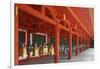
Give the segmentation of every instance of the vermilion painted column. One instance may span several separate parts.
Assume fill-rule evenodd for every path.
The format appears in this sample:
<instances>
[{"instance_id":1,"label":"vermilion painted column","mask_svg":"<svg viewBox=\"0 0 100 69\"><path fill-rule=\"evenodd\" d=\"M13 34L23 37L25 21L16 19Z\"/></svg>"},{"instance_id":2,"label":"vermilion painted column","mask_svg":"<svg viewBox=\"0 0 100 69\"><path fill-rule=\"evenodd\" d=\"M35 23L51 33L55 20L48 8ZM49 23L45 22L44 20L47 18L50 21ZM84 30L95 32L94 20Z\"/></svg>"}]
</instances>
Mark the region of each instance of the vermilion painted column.
<instances>
[{"instance_id":1,"label":"vermilion painted column","mask_svg":"<svg viewBox=\"0 0 100 69\"><path fill-rule=\"evenodd\" d=\"M29 49L30 45L30 31L27 31L27 48L28 60L30 60L30 53Z\"/></svg>"},{"instance_id":2,"label":"vermilion painted column","mask_svg":"<svg viewBox=\"0 0 100 69\"><path fill-rule=\"evenodd\" d=\"M83 46L83 37L81 40L82 44L80 45ZM81 48L83 52L83 47L81 47Z\"/></svg>"},{"instance_id":3,"label":"vermilion painted column","mask_svg":"<svg viewBox=\"0 0 100 69\"><path fill-rule=\"evenodd\" d=\"M79 51L78 47L79 45L79 36L77 36L76 41L76 55L78 55Z\"/></svg>"},{"instance_id":4,"label":"vermilion painted column","mask_svg":"<svg viewBox=\"0 0 100 69\"><path fill-rule=\"evenodd\" d=\"M18 12L18 8L19 7L15 6L15 23L14 27L15 25L14 29L15 27L14 34L15 37L14 42L14 61L15 65L18 65L19 64L18 57L19 53L18 48L18 25L19 21Z\"/></svg>"},{"instance_id":5,"label":"vermilion painted column","mask_svg":"<svg viewBox=\"0 0 100 69\"><path fill-rule=\"evenodd\" d=\"M86 50L88 47L88 41L86 39Z\"/></svg>"},{"instance_id":6,"label":"vermilion painted column","mask_svg":"<svg viewBox=\"0 0 100 69\"><path fill-rule=\"evenodd\" d=\"M59 34L60 28L59 30L59 25L56 25L55 28L55 33L54 31L55 36L54 49L55 54L54 57L54 63L58 63L59 61Z\"/></svg>"},{"instance_id":7,"label":"vermilion painted column","mask_svg":"<svg viewBox=\"0 0 100 69\"><path fill-rule=\"evenodd\" d=\"M83 46L84 46L84 37L83 39ZM84 47L83 47L83 51L84 51Z\"/></svg>"},{"instance_id":8,"label":"vermilion painted column","mask_svg":"<svg viewBox=\"0 0 100 69\"><path fill-rule=\"evenodd\" d=\"M85 50L85 39L83 40L84 44L84 49L82 50Z\"/></svg>"},{"instance_id":9,"label":"vermilion painted column","mask_svg":"<svg viewBox=\"0 0 100 69\"><path fill-rule=\"evenodd\" d=\"M68 59L71 59L72 57L72 32L70 30L69 35L68 43L69 45L68 55Z\"/></svg>"},{"instance_id":10,"label":"vermilion painted column","mask_svg":"<svg viewBox=\"0 0 100 69\"><path fill-rule=\"evenodd\" d=\"M87 48L89 48L89 39L87 42Z\"/></svg>"},{"instance_id":11,"label":"vermilion painted column","mask_svg":"<svg viewBox=\"0 0 100 69\"><path fill-rule=\"evenodd\" d=\"M81 51L82 53L82 36L81 38L81 44L80 42Z\"/></svg>"},{"instance_id":12,"label":"vermilion painted column","mask_svg":"<svg viewBox=\"0 0 100 69\"><path fill-rule=\"evenodd\" d=\"M47 43L50 43L50 35L47 35Z\"/></svg>"},{"instance_id":13,"label":"vermilion painted column","mask_svg":"<svg viewBox=\"0 0 100 69\"><path fill-rule=\"evenodd\" d=\"M84 42L85 42L85 51L86 49L86 38Z\"/></svg>"}]
</instances>

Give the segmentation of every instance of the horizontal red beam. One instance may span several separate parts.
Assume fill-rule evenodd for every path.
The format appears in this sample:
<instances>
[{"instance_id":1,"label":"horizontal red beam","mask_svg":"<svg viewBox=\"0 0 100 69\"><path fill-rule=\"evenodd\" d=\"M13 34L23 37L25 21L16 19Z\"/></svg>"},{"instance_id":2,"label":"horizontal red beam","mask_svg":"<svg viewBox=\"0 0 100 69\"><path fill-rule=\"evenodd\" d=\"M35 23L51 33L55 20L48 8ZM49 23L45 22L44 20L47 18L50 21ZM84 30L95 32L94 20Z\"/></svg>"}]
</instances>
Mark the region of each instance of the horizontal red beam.
<instances>
[{"instance_id":1,"label":"horizontal red beam","mask_svg":"<svg viewBox=\"0 0 100 69\"><path fill-rule=\"evenodd\" d=\"M69 7L68 9L73 16L78 22L78 25L79 23L81 27L85 30L87 34L91 37L90 33L89 32L84 26L80 20L76 15L73 10Z\"/></svg>"},{"instance_id":2,"label":"horizontal red beam","mask_svg":"<svg viewBox=\"0 0 100 69\"><path fill-rule=\"evenodd\" d=\"M31 14L31 15L36 17L49 23L53 25L56 25L56 22L48 17L44 15L43 15L39 12L35 10L35 9L30 7L30 6L22 4L18 4L17 6L22 10L30 14Z\"/></svg>"},{"instance_id":3,"label":"horizontal red beam","mask_svg":"<svg viewBox=\"0 0 100 69\"><path fill-rule=\"evenodd\" d=\"M36 10L35 9L30 7L30 6L22 4L17 4L18 7L22 10L32 15L33 16L34 16L46 22L44 22L44 23L48 22L47 23L54 25L55 27L57 22L50 18L44 15L40 12ZM65 27L66 26L64 26L60 24L59 23L60 28L67 31L68 32L70 32L70 29ZM77 35L79 33L72 31L72 35L73 34ZM81 35L81 37L82 37L82 36Z\"/></svg>"}]
</instances>

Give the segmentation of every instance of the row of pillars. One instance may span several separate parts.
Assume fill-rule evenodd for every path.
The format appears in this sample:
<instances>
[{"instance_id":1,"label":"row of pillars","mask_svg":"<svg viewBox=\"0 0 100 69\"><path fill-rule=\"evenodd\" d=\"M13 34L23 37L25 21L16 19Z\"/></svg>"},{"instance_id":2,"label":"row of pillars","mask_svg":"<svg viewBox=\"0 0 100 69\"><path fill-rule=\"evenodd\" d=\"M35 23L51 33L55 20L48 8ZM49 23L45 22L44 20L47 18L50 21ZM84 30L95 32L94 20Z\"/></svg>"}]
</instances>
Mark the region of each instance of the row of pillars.
<instances>
[{"instance_id":1,"label":"row of pillars","mask_svg":"<svg viewBox=\"0 0 100 69\"><path fill-rule=\"evenodd\" d=\"M60 38L59 39L60 35L60 32L59 34L60 30L59 24L58 23L55 27L55 33L53 34L55 34L54 38L55 36L54 48L55 54L54 59L54 63L58 63L59 61L59 56L60 58L59 53L59 47L60 43L59 45L60 40L59 42ZM68 48L69 46L68 55L68 59L71 59L72 57L72 39L73 33L72 35L72 30L70 28L70 31L68 35L69 35L68 38ZM79 53L79 46L82 46L82 44L83 44L85 40L83 40L83 38L78 36L77 34L76 37L76 55L80 54ZM90 40L87 44L88 44L87 47L88 49L90 46L90 42L89 44ZM84 48L80 47L80 52L84 51L83 50L83 49ZM79 39L80 37L80 41L79 43ZM67 34L66 33L66 35L67 35Z\"/></svg>"},{"instance_id":2,"label":"row of pillars","mask_svg":"<svg viewBox=\"0 0 100 69\"><path fill-rule=\"evenodd\" d=\"M55 27L55 30L54 35L55 33L54 38L55 36L54 49L55 54L54 57L54 63L58 63L59 61L59 56L60 58L59 53L59 47L60 43L59 45L60 41L59 38L60 40L59 36L60 38L60 32L59 34L60 30L59 24L58 23ZM70 60L72 57L72 32L70 30L69 35L68 42L69 46L68 57ZM67 35L67 34L66 33L66 35ZM77 44L78 46L78 43ZM78 50L77 49L77 51L78 51ZM78 53L77 52L77 54L78 54Z\"/></svg>"},{"instance_id":3,"label":"row of pillars","mask_svg":"<svg viewBox=\"0 0 100 69\"><path fill-rule=\"evenodd\" d=\"M54 45L54 53L55 51L54 59L54 63L58 63L59 61L59 56L60 58L59 53L59 47L60 43L59 45L60 41L60 28L58 23L55 27L55 32L54 33L55 35L54 36L55 40ZM18 13L18 9L16 6L15 10L16 14L15 15L15 44L14 42L15 46L14 44L15 48L14 46L15 50L15 54L14 52L15 57L15 61L14 59L15 65L18 65L19 64L18 57L18 27L19 29L18 25L19 21ZM70 31L68 35L69 35L68 40L68 45L69 43L68 47L69 45L68 55L68 59L71 59L72 57L72 31L70 28ZM78 47L79 45L79 37L77 34L76 43L76 55L80 54L79 53ZM28 47L29 45L30 39L29 41L30 37L30 32L28 32L27 37L28 35L27 40L28 38L27 42L28 40L27 45ZM81 39L81 43L82 45L82 41ZM30 56L29 54L28 57ZM67 35L67 34L66 33L66 35ZM89 48L89 45L88 46ZM29 52L28 51L28 53L29 53ZM29 58L28 59L29 61Z\"/></svg>"}]
</instances>

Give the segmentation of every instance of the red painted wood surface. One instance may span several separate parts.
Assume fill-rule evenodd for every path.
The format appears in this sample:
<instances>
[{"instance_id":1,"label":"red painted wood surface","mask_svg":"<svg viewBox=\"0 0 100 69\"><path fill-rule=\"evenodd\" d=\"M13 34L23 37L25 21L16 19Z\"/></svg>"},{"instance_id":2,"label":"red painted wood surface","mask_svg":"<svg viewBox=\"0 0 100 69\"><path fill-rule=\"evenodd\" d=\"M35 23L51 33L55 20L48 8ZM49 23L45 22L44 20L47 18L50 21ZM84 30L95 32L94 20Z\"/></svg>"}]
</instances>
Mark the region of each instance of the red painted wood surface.
<instances>
[{"instance_id":1,"label":"red painted wood surface","mask_svg":"<svg viewBox=\"0 0 100 69\"><path fill-rule=\"evenodd\" d=\"M58 32L60 32L59 25L56 25L55 28L55 33L54 31L55 35L54 38L55 36L54 48L55 55L54 56L54 63L58 63L59 61L59 39L60 41L59 36L60 33Z\"/></svg>"},{"instance_id":2,"label":"red painted wood surface","mask_svg":"<svg viewBox=\"0 0 100 69\"><path fill-rule=\"evenodd\" d=\"M30 30L32 34L33 33L38 32L48 34L49 36L54 35L55 37L55 46L54 44L55 49L55 53L54 62L57 63L59 59L59 39L60 41L59 37L66 37L68 38L69 48L69 56L68 54L69 59L72 58L72 38L75 37L76 43L76 55L80 54L79 53L79 51L77 47L83 43L83 38L85 42L86 40L87 42L86 41L87 45L87 49L88 48L90 47L89 43L90 44L89 40L90 38L93 39L94 34L93 36L94 31L92 27L94 26L92 24L93 20L92 22L93 15L92 15L93 13L92 11L90 15L89 8L81 8L67 7L51 6L41 6L41 4L38 8L38 5L34 6L35 5L18 4L16 5L19 9L19 14L17 15L15 15L15 64L18 64L18 29L20 28L28 30L28 34ZM28 47L29 45L29 34L28 36ZM64 15L66 16L64 21ZM82 47L81 50L82 51L83 51ZM69 30L72 29L72 31ZM49 38L48 41L49 43ZM93 11L93 9L91 10ZM59 30L60 28L60 32ZM78 34L78 38L77 36Z\"/></svg>"},{"instance_id":3,"label":"red painted wood surface","mask_svg":"<svg viewBox=\"0 0 100 69\"><path fill-rule=\"evenodd\" d=\"M72 57L72 33L70 31L69 35L68 39L69 37L68 41L69 47L68 55L68 59L71 59Z\"/></svg>"},{"instance_id":4,"label":"red painted wood surface","mask_svg":"<svg viewBox=\"0 0 100 69\"><path fill-rule=\"evenodd\" d=\"M15 27L14 31L15 29L14 34L14 38L15 36L14 43L14 61L15 65L18 65L19 63L18 59L19 53L18 47L19 49L18 44L18 28L19 18L18 11L18 7L15 7L15 25L14 29Z\"/></svg>"}]
</instances>

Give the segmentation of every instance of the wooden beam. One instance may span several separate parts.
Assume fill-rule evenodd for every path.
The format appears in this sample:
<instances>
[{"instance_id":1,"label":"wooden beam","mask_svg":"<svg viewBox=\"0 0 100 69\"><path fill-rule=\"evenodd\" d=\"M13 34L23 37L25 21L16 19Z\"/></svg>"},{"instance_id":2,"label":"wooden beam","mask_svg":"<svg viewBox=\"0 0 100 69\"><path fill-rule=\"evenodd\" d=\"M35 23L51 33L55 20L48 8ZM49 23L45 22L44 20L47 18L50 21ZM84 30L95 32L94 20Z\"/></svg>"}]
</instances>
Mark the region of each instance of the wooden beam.
<instances>
[{"instance_id":1,"label":"wooden beam","mask_svg":"<svg viewBox=\"0 0 100 69\"><path fill-rule=\"evenodd\" d=\"M47 7L51 13L54 19L54 20L58 22L56 16L54 12L56 12L55 9L54 9L51 7ZM60 28L69 32L70 30L64 26L59 23Z\"/></svg>"},{"instance_id":2,"label":"wooden beam","mask_svg":"<svg viewBox=\"0 0 100 69\"><path fill-rule=\"evenodd\" d=\"M33 16L34 16L46 22L43 23L48 23L54 25L56 25L56 22L50 18L46 16L41 14L41 13L37 11L33 8L27 5L22 4L18 4L18 7L22 10L32 15Z\"/></svg>"},{"instance_id":3,"label":"wooden beam","mask_svg":"<svg viewBox=\"0 0 100 69\"><path fill-rule=\"evenodd\" d=\"M45 15L45 6L43 4L42 9L42 14Z\"/></svg>"},{"instance_id":4,"label":"wooden beam","mask_svg":"<svg viewBox=\"0 0 100 69\"><path fill-rule=\"evenodd\" d=\"M94 21L93 16L91 12L91 9L89 7L89 12L91 19L92 25L94 29L94 24L93 19Z\"/></svg>"},{"instance_id":5,"label":"wooden beam","mask_svg":"<svg viewBox=\"0 0 100 69\"><path fill-rule=\"evenodd\" d=\"M53 8L49 6L50 7L45 7L48 8L53 18L56 20L56 17L55 12L58 13L54 10L56 9L53 9Z\"/></svg>"},{"instance_id":6,"label":"wooden beam","mask_svg":"<svg viewBox=\"0 0 100 69\"><path fill-rule=\"evenodd\" d=\"M51 7L47 7L51 13L54 19L57 20L56 16L54 12L58 13L56 11L56 10ZM70 28L70 24L68 23L70 23L68 19L65 18L65 22L67 23L68 27L69 28Z\"/></svg>"},{"instance_id":7,"label":"wooden beam","mask_svg":"<svg viewBox=\"0 0 100 69\"><path fill-rule=\"evenodd\" d=\"M70 26L70 22L67 18L65 21L67 23L69 30L71 27Z\"/></svg>"},{"instance_id":8,"label":"wooden beam","mask_svg":"<svg viewBox=\"0 0 100 69\"><path fill-rule=\"evenodd\" d=\"M69 29L65 27L60 24L59 23L60 28L68 32L70 32L70 29Z\"/></svg>"},{"instance_id":9,"label":"wooden beam","mask_svg":"<svg viewBox=\"0 0 100 69\"><path fill-rule=\"evenodd\" d=\"M56 25L56 21L47 17L48 16L43 15L39 12L35 10L35 9L30 7L30 6L22 4L18 4L18 7L24 11L32 15L33 16L34 16L40 19L45 21L50 24L55 25ZM70 30L69 29L65 27L60 24L60 28L69 32ZM72 31L73 34L78 34L76 32ZM56 14L52 13L53 16L56 16L54 15ZM70 22L68 20L65 22ZM49 7L49 9L50 9L50 8ZM45 23L45 22L44 21L44 23Z\"/></svg>"},{"instance_id":10,"label":"wooden beam","mask_svg":"<svg viewBox=\"0 0 100 69\"><path fill-rule=\"evenodd\" d=\"M55 25L56 25L56 22L53 20L44 15L43 15L39 12L35 10L35 9L30 7L30 6L22 4L20 5L19 3L18 7L24 11L40 19L45 21L50 24ZM60 25L62 29L66 29L64 30L69 31L66 27ZM75 33L74 31L73 33ZM54 14L53 13L53 15L54 15Z\"/></svg>"},{"instance_id":11,"label":"wooden beam","mask_svg":"<svg viewBox=\"0 0 100 69\"><path fill-rule=\"evenodd\" d=\"M88 31L84 26L81 21L78 17L70 7L68 7L68 9L73 16L78 22L79 25L85 30L87 34L91 37L90 33Z\"/></svg>"},{"instance_id":12,"label":"wooden beam","mask_svg":"<svg viewBox=\"0 0 100 69\"><path fill-rule=\"evenodd\" d=\"M91 9L89 7L89 12L91 20L93 33L92 34L94 33L94 18L91 12Z\"/></svg>"}]
</instances>

